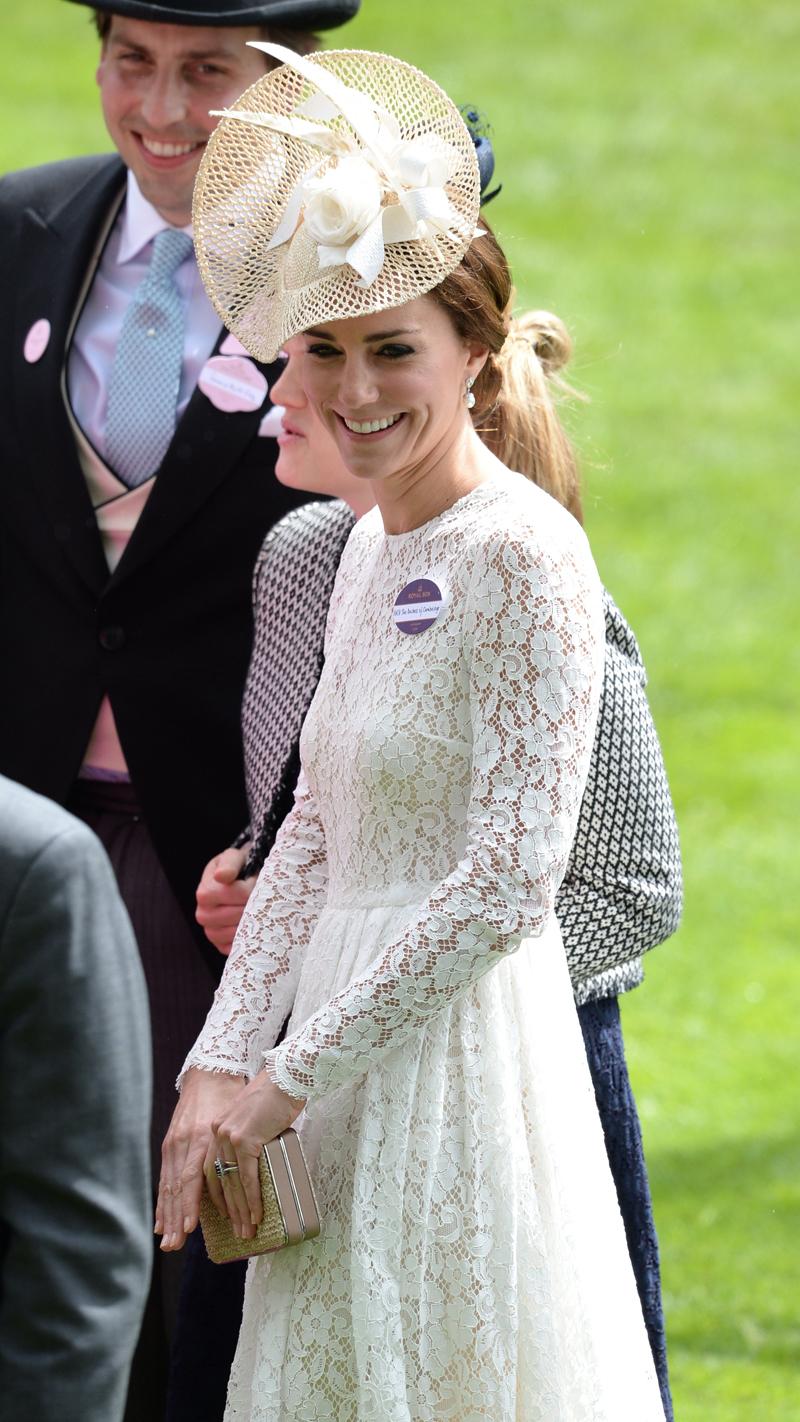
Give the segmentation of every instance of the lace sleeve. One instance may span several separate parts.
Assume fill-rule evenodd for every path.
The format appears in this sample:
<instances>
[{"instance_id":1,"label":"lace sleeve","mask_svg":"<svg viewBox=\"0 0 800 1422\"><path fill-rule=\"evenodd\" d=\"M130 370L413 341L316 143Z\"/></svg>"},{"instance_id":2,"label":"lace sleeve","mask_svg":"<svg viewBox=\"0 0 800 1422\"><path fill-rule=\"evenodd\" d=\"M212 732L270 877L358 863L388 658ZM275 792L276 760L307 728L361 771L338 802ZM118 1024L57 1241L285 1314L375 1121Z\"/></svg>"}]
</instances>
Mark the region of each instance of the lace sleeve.
<instances>
[{"instance_id":1,"label":"lace sleeve","mask_svg":"<svg viewBox=\"0 0 800 1422\"><path fill-rule=\"evenodd\" d=\"M602 672L603 640L601 589L584 537L575 524L564 549L543 551L533 536L505 535L482 552L464 612L464 655L468 663L473 744L469 815L465 849L452 873L437 886L408 930L378 956L366 973L352 983L267 1056L267 1069L281 1087L299 1098L320 1095L361 1074L443 1008L526 938L542 931L552 912L555 894L565 867L585 782Z\"/></svg>"},{"instance_id":2,"label":"lace sleeve","mask_svg":"<svg viewBox=\"0 0 800 1422\"><path fill-rule=\"evenodd\" d=\"M245 910L210 1011L202 1031L184 1063L181 1076L192 1067L251 1077L262 1068L264 1049L274 1042L292 1006L304 952L327 895L327 866L324 833L310 788L301 774L293 808L281 828Z\"/></svg>"}]
</instances>

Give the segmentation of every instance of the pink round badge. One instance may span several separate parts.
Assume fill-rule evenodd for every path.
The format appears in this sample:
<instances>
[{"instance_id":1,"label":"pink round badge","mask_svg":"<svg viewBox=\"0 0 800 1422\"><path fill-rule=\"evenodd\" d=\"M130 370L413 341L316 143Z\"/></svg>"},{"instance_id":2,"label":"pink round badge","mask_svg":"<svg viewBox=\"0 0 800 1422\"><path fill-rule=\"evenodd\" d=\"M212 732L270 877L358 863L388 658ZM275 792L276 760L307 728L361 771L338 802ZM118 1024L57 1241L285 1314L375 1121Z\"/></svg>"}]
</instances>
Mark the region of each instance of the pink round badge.
<instances>
[{"instance_id":1,"label":"pink round badge","mask_svg":"<svg viewBox=\"0 0 800 1422\"><path fill-rule=\"evenodd\" d=\"M393 619L398 630L407 635L417 635L427 630L438 618L444 606L444 598L438 585L430 579L420 578L406 585L398 595L393 608Z\"/></svg>"},{"instance_id":2,"label":"pink round badge","mask_svg":"<svg viewBox=\"0 0 800 1422\"><path fill-rule=\"evenodd\" d=\"M248 353L243 345L235 335L229 333L219 347L219 354L227 356L247 356Z\"/></svg>"},{"instance_id":3,"label":"pink round badge","mask_svg":"<svg viewBox=\"0 0 800 1422\"><path fill-rule=\"evenodd\" d=\"M51 323L45 318L41 318L33 323L26 336L23 349L24 357L28 363L36 363L44 353L49 343L51 332Z\"/></svg>"},{"instance_id":4,"label":"pink round badge","mask_svg":"<svg viewBox=\"0 0 800 1422\"><path fill-rule=\"evenodd\" d=\"M268 387L266 379L250 359L237 356L214 356L207 361L200 374L198 381L199 387L215 407L225 412L252 411L260 408L267 393Z\"/></svg>"}]
</instances>

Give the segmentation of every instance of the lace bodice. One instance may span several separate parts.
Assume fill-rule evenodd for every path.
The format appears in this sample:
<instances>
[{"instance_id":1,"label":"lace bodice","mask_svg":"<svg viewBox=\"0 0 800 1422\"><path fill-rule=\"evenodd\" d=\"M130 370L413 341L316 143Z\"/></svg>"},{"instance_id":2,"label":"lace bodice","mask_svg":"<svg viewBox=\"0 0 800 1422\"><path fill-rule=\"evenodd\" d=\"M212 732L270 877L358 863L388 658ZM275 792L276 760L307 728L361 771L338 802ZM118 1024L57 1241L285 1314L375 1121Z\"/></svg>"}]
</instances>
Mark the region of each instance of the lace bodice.
<instances>
[{"instance_id":1,"label":"lace bodice","mask_svg":"<svg viewBox=\"0 0 800 1422\"><path fill-rule=\"evenodd\" d=\"M356 526L341 560L329 616L324 670L301 737L302 772L294 808L281 828L242 921L208 1021L185 1065L250 1074L266 1063L277 1082L294 1096L312 1098L363 1074L507 954L547 925L570 849L588 766L601 679L604 638L600 584L582 530L558 504L517 475L496 475L422 528L396 537L385 535L377 509ZM280 1047L272 1045L294 1001L307 950L322 915L395 904L414 907L403 930L346 988L304 1022L294 1022ZM444 605L437 619L419 635L405 635L393 621L394 603L405 586L422 577L438 585Z\"/></svg>"},{"instance_id":2,"label":"lace bodice","mask_svg":"<svg viewBox=\"0 0 800 1422\"><path fill-rule=\"evenodd\" d=\"M621 993L635 987L643 978L641 955L666 939L678 927L682 906L682 879L678 834L660 744L646 696L646 674L636 637L607 590L604 597L606 643L603 680L592 756L569 862L554 904L577 1003ZM246 872L256 877L292 804L299 770L299 734L322 669L325 626L337 568L355 520L349 509L337 501L307 504L285 516L266 536L253 575L254 639L242 711L246 780L252 827L238 841L253 840Z\"/></svg>"}]
</instances>

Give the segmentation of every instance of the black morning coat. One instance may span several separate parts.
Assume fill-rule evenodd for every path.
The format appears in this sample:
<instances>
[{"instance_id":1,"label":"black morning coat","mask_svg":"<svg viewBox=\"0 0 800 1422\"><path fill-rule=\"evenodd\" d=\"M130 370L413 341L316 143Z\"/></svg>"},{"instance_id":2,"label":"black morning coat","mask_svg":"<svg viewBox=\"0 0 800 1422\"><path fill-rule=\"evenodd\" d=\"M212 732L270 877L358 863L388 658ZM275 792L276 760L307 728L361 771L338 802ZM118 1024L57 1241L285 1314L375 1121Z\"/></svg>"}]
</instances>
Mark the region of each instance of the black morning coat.
<instances>
[{"instance_id":1,"label":"black morning coat","mask_svg":"<svg viewBox=\"0 0 800 1422\"><path fill-rule=\"evenodd\" d=\"M58 801L65 801L79 770L104 693L109 695L130 773L167 877L193 923L195 889L203 867L247 822L240 730L240 704L251 644L250 582L253 564L268 527L305 497L280 486L274 478L275 440L257 434L270 397L254 412L222 413L196 388L158 472L153 490L114 574L109 573L65 405L65 350L87 282L125 189L125 168L115 155L72 160L7 176L0 183L0 530L0 772ZM24 357L26 334L42 318L52 325L48 347L34 363ZM224 961L197 929L198 944L218 975ZM279 368L260 366L270 386Z\"/></svg>"}]
</instances>

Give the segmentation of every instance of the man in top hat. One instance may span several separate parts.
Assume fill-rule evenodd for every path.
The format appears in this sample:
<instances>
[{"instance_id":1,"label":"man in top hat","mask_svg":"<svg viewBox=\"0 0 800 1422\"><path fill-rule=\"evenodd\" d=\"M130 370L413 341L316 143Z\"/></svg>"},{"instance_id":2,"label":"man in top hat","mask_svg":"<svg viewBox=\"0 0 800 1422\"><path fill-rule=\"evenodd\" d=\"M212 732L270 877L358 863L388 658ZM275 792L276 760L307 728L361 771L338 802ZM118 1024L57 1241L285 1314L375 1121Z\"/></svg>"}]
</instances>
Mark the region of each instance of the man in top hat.
<instances>
[{"instance_id":1,"label":"man in top hat","mask_svg":"<svg viewBox=\"0 0 800 1422\"><path fill-rule=\"evenodd\" d=\"M157 1179L160 1142L174 1106L174 1078L205 1017L223 961L194 920L194 892L204 864L247 822L238 713L249 653L250 571L267 528L300 499L274 481L270 391L276 370L253 361L224 331L202 288L191 243L191 189L214 120L209 111L224 108L265 71L266 57L244 42L269 37L304 51L314 46L313 30L340 25L357 11L359 0L95 0L101 50L96 82L116 154L81 158L9 175L0 182L0 251L3 265L0 430L4 477L0 500L0 655L8 688L0 703L0 772L69 807L92 826L106 845L136 932L148 986L154 1043L153 1171ZM180 1255L156 1255L153 1285L132 1376L127 1418L154 1422L162 1416L169 1338L178 1286Z\"/></svg>"}]
</instances>

